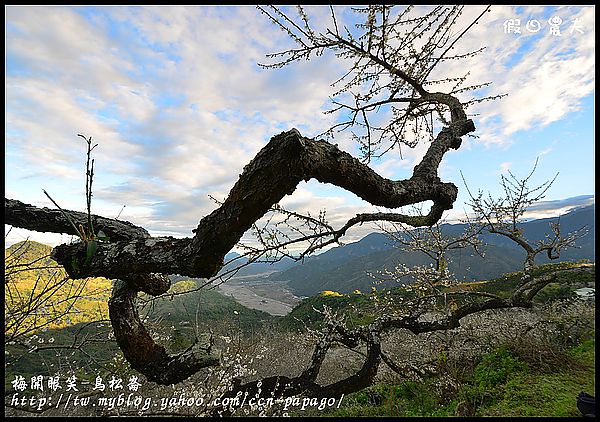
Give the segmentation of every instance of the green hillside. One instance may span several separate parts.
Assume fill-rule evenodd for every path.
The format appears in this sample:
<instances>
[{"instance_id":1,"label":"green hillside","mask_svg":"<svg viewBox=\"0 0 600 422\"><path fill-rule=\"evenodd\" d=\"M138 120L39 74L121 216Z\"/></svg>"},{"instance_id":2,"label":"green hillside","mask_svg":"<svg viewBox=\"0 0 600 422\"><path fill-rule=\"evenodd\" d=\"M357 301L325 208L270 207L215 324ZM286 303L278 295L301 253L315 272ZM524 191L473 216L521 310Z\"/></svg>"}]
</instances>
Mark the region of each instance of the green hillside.
<instances>
[{"instance_id":1,"label":"green hillside","mask_svg":"<svg viewBox=\"0 0 600 422\"><path fill-rule=\"evenodd\" d=\"M113 282L103 278L92 278L81 280L68 280L63 269L48 256L52 247L36 242L26 241L11 246L5 250L5 382L8 386L16 374L28 377L35 375L49 375L59 367L77 368L78 371L92 374L122 355L114 339L108 315L108 303ZM170 352L175 353L188 346L194 341L196 330L210 329L215 335L247 332L274 319L271 315L247 308L214 290L204 289L189 293L184 292L197 288L197 281L182 280L173 284L168 293L156 299L142 294L139 297L140 313L150 331L164 337L162 341ZM74 348L61 350L65 346Z\"/></svg>"},{"instance_id":2,"label":"green hillside","mask_svg":"<svg viewBox=\"0 0 600 422\"><path fill-rule=\"evenodd\" d=\"M275 319L271 315L254 309L249 309L238 303L233 298L225 296L214 290L205 289L185 293L197 287L196 281L185 280L174 284L166 295L151 302L151 306L145 307L140 314L150 318L147 326L159 333L166 339L167 350L172 353L177 353L192 345L196 336L197 332L212 332L215 336L222 335L229 337L233 334L251 333L259 327ZM173 293L184 293L178 295Z\"/></svg>"},{"instance_id":3,"label":"green hillside","mask_svg":"<svg viewBox=\"0 0 600 422\"><path fill-rule=\"evenodd\" d=\"M5 335L11 338L25 334L37 333L42 329L62 328L74 324L106 319L108 315L107 303L112 285L110 280L103 278L90 278L78 280L70 280L63 268L50 258L51 247L37 242L25 241L13 245L5 250Z\"/></svg>"},{"instance_id":4,"label":"green hillside","mask_svg":"<svg viewBox=\"0 0 600 422\"><path fill-rule=\"evenodd\" d=\"M282 326L291 328L312 327L319 327L324 317L316 310L322 310L324 306L345 313L350 324L366 324L372 321L379 311L373 304L378 301L401 302L395 300L396 297L409 298L414 297L415 293L407 291L399 286L371 291L367 294L358 292L347 294L337 292L328 295L326 291L302 300L289 314L283 317L279 322ZM533 300L537 303L544 303L550 300L570 298L575 296L574 290L584 287L594 286L595 281L594 274L586 273L577 274L566 273L559 276L558 281L549 284L540 291ZM455 286L442 288L440 292L473 291L479 291L491 293L507 298L522 281L523 272L512 272L491 280L461 283ZM563 269L573 268L587 263L578 263L563 262L541 265L532 274L536 276Z\"/></svg>"}]
</instances>

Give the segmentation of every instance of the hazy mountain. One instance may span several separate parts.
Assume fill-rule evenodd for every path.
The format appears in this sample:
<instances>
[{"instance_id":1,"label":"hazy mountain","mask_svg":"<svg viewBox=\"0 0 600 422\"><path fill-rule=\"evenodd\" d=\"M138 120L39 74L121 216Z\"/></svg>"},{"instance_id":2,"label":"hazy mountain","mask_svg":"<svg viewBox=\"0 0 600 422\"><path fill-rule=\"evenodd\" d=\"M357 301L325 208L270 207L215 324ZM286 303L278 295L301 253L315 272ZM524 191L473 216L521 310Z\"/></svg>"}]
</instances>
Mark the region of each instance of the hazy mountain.
<instances>
[{"instance_id":1,"label":"hazy mountain","mask_svg":"<svg viewBox=\"0 0 600 422\"><path fill-rule=\"evenodd\" d=\"M243 268L235 275L244 276L272 272L270 280L286 281L296 294L309 296L324 290L331 290L348 293L356 289L368 290L378 278L375 274L383 269L391 270L400 263L408 266L429 264L431 261L422 253L404 251L395 247L393 243L384 233L371 233L359 241L331 249L319 255L307 258L302 264L285 257L276 263L254 263ZM525 254L521 249L508 239L499 235L486 234L483 239L487 243L485 260L469 250L456 251L450 254L450 269L459 279L474 280L488 279L500 276L505 273L521 269ZM577 242L580 248L564 250L561 255L561 260L595 259L594 240L595 236L594 213L594 205L574 209L560 217L562 234L587 226L589 233ZM549 224L556 218L533 220L523 223L524 233L529 240L541 240L550 230ZM445 224L442 229L449 235L461 233L464 228L463 224ZM224 267L221 273L246 261L244 257ZM539 264L550 261L545 255L540 254L535 261ZM190 278L174 275L170 277L173 283ZM36 248L45 247L43 251L46 255L51 248L45 245L32 243ZM6 250L6 256L16 250L20 245L14 245ZM240 255L233 252L225 256L227 261ZM368 274L374 274L375 278Z\"/></svg>"},{"instance_id":2,"label":"hazy mountain","mask_svg":"<svg viewBox=\"0 0 600 422\"><path fill-rule=\"evenodd\" d=\"M397 264L402 263L408 266L429 264L431 261L421 252L407 252L393 246L393 242L384 234L373 232L358 242L335 248L317 256L306 259L303 264L299 264L279 273L272 274L269 278L284 281L299 295L309 296L324 290L331 290L348 293L355 289L368 290L378 277L373 278L369 273L374 274L383 269L392 270ZM449 269L460 279L475 280L495 278L505 273L522 269L525 252L506 237L486 233L483 240L487 243L485 260L467 249L454 251L449 255L451 261ZM579 248L562 251L560 260L565 261L584 259L595 260L594 239L595 235L594 218L594 205L574 209L560 217L561 231L564 234L587 225L589 233L578 241ZM533 220L523 223L524 234L531 241L539 240L552 231L548 223L558 220L555 218ZM442 229L446 235L460 234L465 226L461 224L444 224ZM549 262L548 256L540 254L536 259L537 264Z\"/></svg>"}]
</instances>

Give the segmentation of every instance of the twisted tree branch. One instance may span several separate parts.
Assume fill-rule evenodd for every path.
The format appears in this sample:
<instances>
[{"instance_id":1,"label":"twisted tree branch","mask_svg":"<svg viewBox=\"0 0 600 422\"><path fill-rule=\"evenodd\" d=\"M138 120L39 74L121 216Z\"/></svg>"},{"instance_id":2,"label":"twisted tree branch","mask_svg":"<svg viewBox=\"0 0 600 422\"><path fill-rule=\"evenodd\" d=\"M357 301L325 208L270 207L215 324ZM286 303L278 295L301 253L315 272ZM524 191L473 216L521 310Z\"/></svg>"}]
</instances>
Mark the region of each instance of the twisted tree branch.
<instances>
[{"instance_id":1,"label":"twisted tree branch","mask_svg":"<svg viewBox=\"0 0 600 422\"><path fill-rule=\"evenodd\" d=\"M374 205L396 208L429 200L434 201L429 215L418 219L397 217L412 225L431 225L441 218L443 211L451 209L457 195L457 189L454 184L441 182L437 174L437 167L443 156L450 148L457 148L455 130L442 131L432 143L420 166L428 171L416 171L410 179L395 181L383 178L351 155L326 142L303 138L297 130L293 129L274 137L245 168L239 179L222 205L200 221L193 238L177 239L169 237L149 238L99 244L96 252L89 265L85 265L85 250L82 244L61 245L54 249L53 256L72 277L101 276L128 280L131 274L148 273L180 274L195 277L210 277L215 275L222 266L224 257L247 230L275 204L287 194L291 194L302 180L316 179L324 183L331 183L352 192Z\"/></svg>"},{"instance_id":2,"label":"twisted tree branch","mask_svg":"<svg viewBox=\"0 0 600 422\"><path fill-rule=\"evenodd\" d=\"M213 276L222 268L224 257L250 227L287 194L291 194L302 180L316 179L324 183L331 183L352 192L374 205L396 208L429 200L434 201L428 216L417 218L400 214L380 215L385 218L396 218L413 226L431 225L440 219L444 210L451 209L459 191L454 184L442 182L437 175L437 169L445 153L460 146L460 136L474 129L474 124L462 113L449 127L440 132L411 178L397 181L386 179L349 154L326 142L305 138L295 129L274 136L247 166L221 206L200 221L193 238L149 237L127 225L123 240L109 243L100 242L91 260L87 258L85 244L58 245L51 256L61 264L72 278L101 276L117 280L109 304L110 317L118 344L133 367L155 382L169 384L182 381L202 367L217 364L219 360L209 346L195 347L175 356L169 356L163 347L155 343L141 322L135 306L137 292L142 291L155 295L165 293L170 286L164 274L176 274L207 278ZM358 385L374 376L379 360L379 343L377 332L368 334L368 358L363 369L355 377L328 387L327 392L343 391L349 384ZM5 212L12 223L32 229L41 227L30 222L31 216L46 215L50 211L28 206L15 208L16 201L6 200ZM45 223L43 229L61 232L68 231L70 227L59 213L50 213L56 225ZM326 391L314 385L318 364L297 383L298 388L311 388L315 391ZM348 224L371 220L372 216L358 216ZM27 219L20 214L23 208L29 213ZM116 229L116 223L107 222L106 226ZM336 235L341 236L349 226Z\"/></svg>"}]
</instances>

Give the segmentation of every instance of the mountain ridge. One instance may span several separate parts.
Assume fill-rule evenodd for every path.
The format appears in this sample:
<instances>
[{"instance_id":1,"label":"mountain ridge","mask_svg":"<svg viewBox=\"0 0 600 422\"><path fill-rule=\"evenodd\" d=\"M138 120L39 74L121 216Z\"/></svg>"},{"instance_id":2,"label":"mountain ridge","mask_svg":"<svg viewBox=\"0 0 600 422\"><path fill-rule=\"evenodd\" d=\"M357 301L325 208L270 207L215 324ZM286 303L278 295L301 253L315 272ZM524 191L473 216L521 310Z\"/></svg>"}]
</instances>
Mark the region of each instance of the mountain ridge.
<instances>
[{"instance_id":1,"label":"mountain ridge","mask_svg":"<svg viewBox=\"0 0 600 422\"><path fill-rule=\"evenodd\" d=\"M423 253L405 252L394 247L392 242L385 234L373 232L357 242L331 249L317 256L307 258L304 263L293 266L286 270L271 274L268 278L287 282L289 287L298 295L310 296L324 290L330 290L349 293L357 289L361 290L369 289L377 279L369 276L384 268L391 270L398 262L408 266L429 264ZM521 270L526 253L507 237L487 233L482 238L487 245L485 260L469 250L450 251L450 271L454 273L459 280L472 281L494 278L506 273ZM594 215L595 205L589 205L573 208L559 217L562 234L587 226L589 232L578 241L579 248L562 251L560 261L568 261L584 259L595 260L594 240L595 234ZM554 217L527 221L522 223L525 237L532 242L543 239L545 234L550 231L549 223L558 220ZM461 233L465 224L444 224L441 229L448 235ZM536 257L536 263L540 264L550 262L546 255ZM387 286L392 284L382 283Z\"/></svg>"}]
</instances>

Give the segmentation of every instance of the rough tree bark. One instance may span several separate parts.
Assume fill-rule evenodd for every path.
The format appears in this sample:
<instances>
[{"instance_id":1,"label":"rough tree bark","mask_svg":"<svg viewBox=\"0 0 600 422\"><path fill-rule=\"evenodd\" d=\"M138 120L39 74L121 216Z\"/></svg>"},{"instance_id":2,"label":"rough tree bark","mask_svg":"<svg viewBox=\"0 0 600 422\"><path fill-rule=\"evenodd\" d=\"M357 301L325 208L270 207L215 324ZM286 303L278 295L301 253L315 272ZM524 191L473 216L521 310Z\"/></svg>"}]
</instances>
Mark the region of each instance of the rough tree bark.
<instances>
[{"instance_id":1,"label":"rough tree bark","mask_svg":"<svg viewBox=\"0 0 600 422\"><path fill-rule=\"evenodd\" d=\"M40 232L67 233L76 234L72 232L72 226L63 216L59 210L45 208L40 208L26 204L20 201L5 198L5 224ZM145 228L136 226L129 222L110 219L95 215L92 215L92 222L94 226L103 231L109 237L111 241L126 241L136 239L150 238L150 235ZM87 214L75 211L68 211L69 215L75 224L87 225Z\"/></svg>"},{"instance_id":2,"label":"rough tree bark","mask_svg":"<svg viewBox=\"0 0 600 422\"><path fill-rule=\"evenodd\" d=\"M434 203L429 214L422 218L406 217L409 224L421 226L435 224L445 210L451 209L459 190L454 184L441 182L437 174L437 168L444 154L450 149L460 147L459 137L475 129L472 120L458 121L453 130L442 130L410 179L395 181L385 179L355 158L330 143L303 138L296 129L275 136L246 167L225 201L220 207L200 221L193 238L177 239L169 237L137 239L133 241L115 242L99 245L90 265L84 266L85 249L80 244L59 246L55 249L54 258L65 267L72 277L93 276L104 276L108 278L121 278L125 275L156 272L201 277L210 277L216 274L222 266L224 257L253 223L265 214L271 206L277 203L287 194L291 194L302 180L316 179L324 183L331 183L352 192L374 205L396 208L430 200Z\"/></svg>"}]
</instances>

